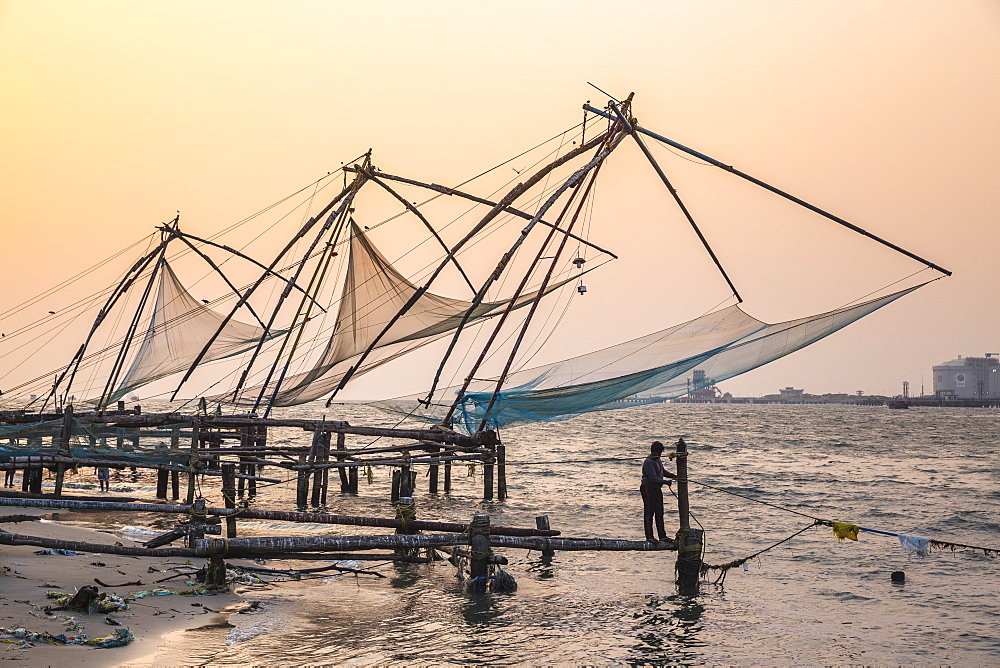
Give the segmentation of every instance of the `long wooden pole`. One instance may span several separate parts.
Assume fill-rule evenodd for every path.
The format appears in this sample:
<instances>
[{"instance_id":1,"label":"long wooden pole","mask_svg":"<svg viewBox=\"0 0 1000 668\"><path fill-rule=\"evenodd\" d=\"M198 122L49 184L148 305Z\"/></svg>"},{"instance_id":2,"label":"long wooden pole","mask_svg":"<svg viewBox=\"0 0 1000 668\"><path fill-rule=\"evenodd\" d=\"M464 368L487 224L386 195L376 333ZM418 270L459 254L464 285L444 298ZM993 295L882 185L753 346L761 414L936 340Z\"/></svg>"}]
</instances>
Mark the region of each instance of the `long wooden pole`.
<instances>
[{"instance_id":1,"label":"long wooden pole","mask_svg":"<svg viewBox=\"0 0 1000 668\"><path fill-rule=\"evenodd\" d=\"M694 150L635 124L635 131L651 137L733 174L810 210L919 262L944 274L949 276L953 273L908 251L816 206L766 183L704 154ZM609 119L615 118L611 114L586 104L583 109Z\"/></svg>"},{"instance_id":2,"label":"long wooden pole","mask_svg":"<svg viewBox=\"0 0 1000 668\"><path fill-rule=\"evenodd\" d=\"M744 302L735 286L688 209L652 154L642 140L633 124L627 119L618 107L612 107L619 120L627 129L638 146L645 156L664 185L670 193L683 214L702 243L704 247L727 283L739 303Z\"/></svg>"},{"instance_id":3,"label":"long wooden pole","mask_svg":"<svg viewBox=\"0 0 1000 668\"><path fill-rule=\"evenodd\" d=\"M227 547L230 556L245 554L262 555L303 551L309 552L350 549L402 549L435 547L445 545L469 545L469 535L465 533L455 534L427 534L407 535L401 534L350 536L288 537L257 537L235 538L228 541ZM582 539L500 536L491 534L489 540L491 546L537 550L549 549L560 551L670 551L675 550L673 543L623 540L598 538ZM195 541L194 547L201 555L209 555L214 548L213 541L203 539Z\"/></svg>"},{"instance_id":4,"label":"long wooden pole","mask_svg":"<svg viewBox=\"0 0 1000 668\"><path fill-rule=\"evenodd\" d=\"M700 572L702 561L702 530L690 528L690 517L688 489L687 444L683 439L679 439L676 445L676 473L679 525L676 540L677 558L675 567L679 594L685 595L697 595L699 591Z\"/></svg>"},{"instance_id":5,"label":"long wooden pole","mask_svg":"<svg viewBox=\"0 0 1000 668\"><path fill-rule=\"evenodd\" d=\"M321 524L329 524L378 527L395 529L402 527L402 522L394 518L386 518L287 511L274 511L254 509L235 509L208 507L205 512L209 515L224 516L235 515L243 519L253 519ZM188 514L191 506L187 504L153 504L41 499L0 498L0 507L27 507L49 509L67 509L106 511L128 511L173 514ZM463 523L443 522L420 520L409 520L407 526L416 529L430 531L463 532L468 530L468 525ZM530 536L559 536L560 531L491 525L491 533L497 535Z\"/></svg>"}]
</instances>

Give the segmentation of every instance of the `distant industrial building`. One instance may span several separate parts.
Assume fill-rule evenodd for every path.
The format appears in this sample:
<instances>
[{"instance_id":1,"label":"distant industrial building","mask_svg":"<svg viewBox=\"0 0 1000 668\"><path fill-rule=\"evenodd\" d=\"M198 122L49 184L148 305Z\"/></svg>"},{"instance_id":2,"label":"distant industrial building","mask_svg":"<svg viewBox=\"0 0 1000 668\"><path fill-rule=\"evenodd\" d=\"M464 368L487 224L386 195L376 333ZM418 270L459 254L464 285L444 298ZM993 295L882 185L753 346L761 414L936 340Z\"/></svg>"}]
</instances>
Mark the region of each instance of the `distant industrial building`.
<instances>
[{"instance_id":1,"label":"distant industrial building","mask_svg":"<svg viewBox=\"0 0 1000 668\"><path fill-rule=\"evenodd\" d=\"M935 397L944 399L949 398L988 400L1000 398L1000 362L996 353L988 353L983 357L960 357L933 367L933 389Z\"/></svg>"},{"instance_id":2,"label":"distant industrial building","mask_svg":"<svg viewBox=\"0 0 1000 668\"><path fill-rule=\"evenodd\" d=\"M799 402L804 400L804 389L796 389L788 385L787 387L779 390L781 400L792 402Z\"/></svg>"}]
</instances>

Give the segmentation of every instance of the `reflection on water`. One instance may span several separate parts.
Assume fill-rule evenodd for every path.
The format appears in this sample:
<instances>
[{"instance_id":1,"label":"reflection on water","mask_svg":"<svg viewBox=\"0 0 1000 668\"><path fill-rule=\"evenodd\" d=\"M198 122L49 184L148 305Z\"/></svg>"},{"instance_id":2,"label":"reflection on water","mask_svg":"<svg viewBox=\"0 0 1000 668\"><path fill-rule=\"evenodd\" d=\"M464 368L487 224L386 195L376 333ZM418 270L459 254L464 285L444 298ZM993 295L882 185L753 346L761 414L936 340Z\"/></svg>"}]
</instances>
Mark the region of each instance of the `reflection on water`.
<instances>
[{"instance_id":1,"label":"reflection on water","mask_svg":"<svg viewBox=\"0 0 1000 668\"><path fill-rule=\"evenodd\" d=\"M699 622L705 610L698 597L692 597L676 595L666 597L646 596L646 606L634 614L637 621L633 634L638 642L633 645L629 663L643 664L674 663L697 663L698 653L693 649L705 644L700 638L701 626Z\"/></svg>"},{"instance_id":2,"label":"reflection on water","mask_svg":"<svg viewBox=\"0 0 1000 668\"><path fill-rule=\"evenodd\" d=\"M383 579L352 575L284 584L247 596L268 601L265 613L232 616L231 645L222 646L219 633L187 636L170 650L194 663L393 665L632 663L645 665L764 664L994 664L1000 655L995 623L1000 613L997 585L1000 561L967 552L907 559L894 538L863 534L860 541L837 542L825 527L808 531L729 574L724 588L704 585L701 597L675 595L673 553L561 552L548 562L537 552L502 551L519 586L514 594L466 594L449 564L365 564L387 576ZM997 463L1000 459L1000 412L980 409L918 409L891 411L878 407L828 406L664 405L629 409L506 431L509 499L503 503L481 502L482 478L466 478L464 467L455 467L453 493L429 495L422 475L416 491L418 517L462 521L485 511L496 524L533 526L535 515L545 514L564 535L642 538L641 503L635 491L640 461L651 440L671 441L682 435L689 444L691 478L809 514L891 531L996 546L1000 511ZM716 564L747 556L795 532L811 520L694 485L691 506L706 530L707 560ZM361 487L359 495L341 495L334 485L327 503L331 513L390 515L387 472L377 470L375 485ZM241 521L241 534L358 533L360 528ZM262 488L257 507L288 509L294 505L294 482ZM379 416L355 405L330 418L370 424ZM889 575L897 569L908 573L905 587L892 585ZM288 409L288 416L309 417L308 408ZM368 444L359 438L348 447Z\"/></svg>"}]
</instances>

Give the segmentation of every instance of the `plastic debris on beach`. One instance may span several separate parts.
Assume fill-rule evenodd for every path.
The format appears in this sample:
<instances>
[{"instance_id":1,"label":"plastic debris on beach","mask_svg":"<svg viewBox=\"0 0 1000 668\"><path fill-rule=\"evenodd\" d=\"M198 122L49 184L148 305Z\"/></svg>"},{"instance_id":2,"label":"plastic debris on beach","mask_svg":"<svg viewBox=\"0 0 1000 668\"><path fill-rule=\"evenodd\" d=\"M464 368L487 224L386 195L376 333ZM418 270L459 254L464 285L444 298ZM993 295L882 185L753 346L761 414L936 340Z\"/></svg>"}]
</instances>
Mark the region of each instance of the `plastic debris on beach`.
<instances>
[{"instance_id":1,"label":"plastic debris on beach","mask_svg":"<svg viewBox=\"0 0 1000 668\"><path fill-rule=\"evenodd\" d=\"M129 593L128 598L131 599L139 599L151 596L162 596L173 595L174 592L161 588L156 588L148 591L138 591Z\"/></svg>"},{"instance_id":2,"label":"plastic debris on beach","mask_svg":"<svg viewBox=\"0 0 1000 668\"><path fill-rule=\"evenodd\" d=\"M53 645L88 645L100 649L118 647L127 645L134 640L134 635L128 628L117 628L111 635L91 639L85 634L80 634L76 636L68 636L64 634L54 635L47 632L38 633L29 631L23 627L11 626L0 630L0 642L29 646L34 643L41 643Z\"/></svg>"},{"instance_id":3,"label":"plastic debris on beach","mask_svg":"<svg viewBox=\"0 0 1000 668\"><path fill-rule=\"evenodd\" d=\"M88 615L96 612L104 614L126 610L129 608L127 601L119 595L111 593L101 593L93 600L89 604L86 611ZM62 592L52 591L47 591L46 595L48 599L55 600L59 606L68 606L75 595Z\"/></svg>"},{"instance_id":4,"label":"plastic debris on beach","mask_svg":"<svg viewBox=\"0 0 1000 668\"><path fill-rule=\"evenodd\" d=\"M56 549L44 549L35 551L35 555L51 555L74 556L84 555L86 553L65 549L54 548Z\"/></svg>"}]
</instances>

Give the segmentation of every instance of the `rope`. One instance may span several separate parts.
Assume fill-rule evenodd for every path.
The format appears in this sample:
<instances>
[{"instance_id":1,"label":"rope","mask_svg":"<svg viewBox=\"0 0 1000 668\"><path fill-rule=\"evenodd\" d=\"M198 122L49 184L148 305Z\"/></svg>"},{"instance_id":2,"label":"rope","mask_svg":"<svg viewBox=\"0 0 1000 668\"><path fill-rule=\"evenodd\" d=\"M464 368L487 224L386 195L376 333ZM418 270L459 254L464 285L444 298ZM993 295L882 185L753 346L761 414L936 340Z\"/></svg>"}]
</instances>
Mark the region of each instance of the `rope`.
<instances>
[{"instance_id":1,"label":"rope","mask_svg":"<svg viewBox=\"0 0 1000 668\"><path fill-rule=\"evenodd\" d=\"M408 523L412 521L416 520L416 504L405 504L401 503L396 505L396 517L401 523L401 525L398 532L404 534L408 533Z\"/></svg>"},{"instance_id":2,"label":"rope","mask_svg":"<svg viewBox=\"0 0 1000 668\"><path fill-rule=\"evenodd\" d=\"M715 582L715 584L722 584L728 571L734 567L738 567L766 552L786 542L810 529L823 523L819 521L812 523L785 538L765 548L746 557L718 565L701 564L700 572L703 574L710 570L716 570L720 571L720 575Z\"/></svg>"},{"instance_id":3,"label":"rope","mask_svg":"<svg viewBox=\"0 0 1000 668\"><path fill-rule=\"evenodd\" d=\"M825 521L818 517L775 504L757 499L741 494L693 480L689 479L688 481L716 491L732 495L757 503L769 506L787 512L795 514L823 523Z\"/></svg>"},{"instance_id":4,"label":"rope","mask_svg":"<svg viewBox=\"0 0 1000 668\"><path fill-rule=\"evenodd\" d=\"M224 557L228 556L229 543L228 538L225 537L221 538L212 538L210 545L210 553L214 556L220 556L219 554L220 542L221 544L221 556Z\"/></svg>"}]
</instances>

